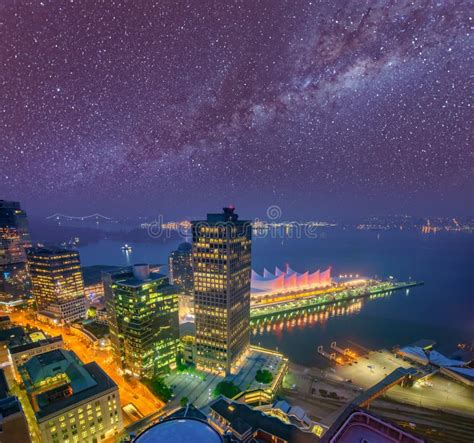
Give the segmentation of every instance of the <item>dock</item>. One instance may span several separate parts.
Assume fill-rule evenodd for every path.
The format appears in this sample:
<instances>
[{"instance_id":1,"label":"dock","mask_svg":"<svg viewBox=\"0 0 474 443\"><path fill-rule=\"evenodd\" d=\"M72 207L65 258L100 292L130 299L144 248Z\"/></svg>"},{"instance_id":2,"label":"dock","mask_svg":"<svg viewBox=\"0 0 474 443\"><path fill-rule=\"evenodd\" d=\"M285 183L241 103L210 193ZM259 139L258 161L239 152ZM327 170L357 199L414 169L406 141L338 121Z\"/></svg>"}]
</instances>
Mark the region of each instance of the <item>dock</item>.
<instances>
[{"instance_id":1,"label":"dock","mask_svg":"<svg viewBox=\"0 0 474 443\"><path fill-rule=\"evenodd\" d=\"M287 313L295 311L302 311L319 306L330 305L345 301L366 298L375 295L388 293L413 287L423 285L425 282L379 282L366 286L362 288L350 289L336 293L330 293L300 300L288 301L279 304L251 306L251 310L250 314L251 320L255 320L269 316L282 313Z\"/></svg>"}]
</instances>

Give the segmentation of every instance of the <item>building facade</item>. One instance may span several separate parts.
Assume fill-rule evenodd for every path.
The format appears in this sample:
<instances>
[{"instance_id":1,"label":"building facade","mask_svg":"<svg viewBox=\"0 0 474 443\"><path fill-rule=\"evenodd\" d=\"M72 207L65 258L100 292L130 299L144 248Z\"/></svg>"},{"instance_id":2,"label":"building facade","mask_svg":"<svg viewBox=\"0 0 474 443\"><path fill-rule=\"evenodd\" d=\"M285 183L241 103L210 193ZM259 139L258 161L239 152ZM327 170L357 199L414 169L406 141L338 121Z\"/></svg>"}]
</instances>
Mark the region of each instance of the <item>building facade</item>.
<instances>
[{"instance_id":1,"label":"building facade","mask_svg":"<svg viewBox=\"0 0 474 443\"><path fill-rule=\"evenodd\" d=\"M170 283L177 287L181 293L191 295L193 294L193 271L192 248L192 244L185 242L179 245L177 250L171 252L168 261Z\"/></svg>"},{"instance_id":2,"label":"building facade","mask_svg":"<svg viewBox=\"0 0 474 443\"><path fill-rule=\"evenodd\" d=\"M32 412L36 420L36 430L42 442L47 443L69 443L78 442L97 443L111 438L120 432L123 425L118 388L111 378L94 362L83 364L73 352L60 349L34 356L18 369L26 390Z\"/></svg>"},{"instance_id":3,"label":"building facade","mask_svg":"<svg viewBox=\"0 0 474 443\"><path fill-rule=\"evenodd\" d=\"M0 368L0 442L30 443L31 441L29 430L25 414L18 398L10 395L9 389L3 369Z\"/></svg>"},{"instance_id":4,"label":"building facade","mask_svg":"<svg viewBox=\"0 0 474 443\"><path fill-rule=\"evenodd\" d=\"M19 203L10 201L0 200L0 303L8 305L18 303L24 298L28 296L30 292L26 253L26 248L31 247L31 242L26 214L21 208Z\"/></svg>"},{"instance_id":5,"label":"building facade","mask_svg":"<svg viewBox=\"0 0 474 443\"><path fill-rule=\"evenodd\" d=\"M85 317L86 311L86 303L84 293L84 287L78 251L55 248L33 248L28 251L28 262L32 285L32 292L36 302L38 313L44 313L49 317L61 323L69 323Z\"/></svg>"},{"instance_id":6,"label":"building facade","mask_svg":"<svg viewBox=\"0 0 474 443\"><path fill-rule=\"evenodd\" d=\"M131 268L127 268L114 272L104 274L104 288L110 331L110 338L114 354L119 364L124 371L138 377L151 377L175 365L179 341L178 302L178 292L174 286L170 285L167 277L161 274L149 271L149 265L136 265Z\"/></svg>"},{"instance_id":7,"label":"building facade","mask_svg":"<svg viewBox=\"0 0 474 443\"><path fill-rule=\"evenodd\" d=\"M197 365L202 369L231 373L237 362L248 352L250 337L250 290L251 268L251 222L239 220L232 207L226 207L221 214L208 214L206 220L192 222L196 337Z\"/></svg>"}]
</instances>

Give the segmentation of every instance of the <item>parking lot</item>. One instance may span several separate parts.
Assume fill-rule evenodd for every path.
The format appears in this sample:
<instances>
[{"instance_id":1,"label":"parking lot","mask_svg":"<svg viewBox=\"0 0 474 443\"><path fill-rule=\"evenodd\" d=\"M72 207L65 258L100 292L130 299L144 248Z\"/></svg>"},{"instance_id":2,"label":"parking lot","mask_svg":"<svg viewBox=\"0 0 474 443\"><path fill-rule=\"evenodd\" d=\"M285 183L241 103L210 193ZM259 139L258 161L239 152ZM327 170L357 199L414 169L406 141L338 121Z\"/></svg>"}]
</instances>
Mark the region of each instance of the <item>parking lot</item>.
<instances>
[{"instance_id":1,"label":"parking lot","mask_svg":"<svg viewBox=\"0 0 474 443\"><path fill-rule=\"evenodd\" d=\"M414 387L407 387L395 386L388 391L387 397L400 402L428 408L467 414L474 416L474 388L460 384L440 374L435 374L426 381L415 383ZM353 384L366 389L374 385L398 367L417 367L386 350L369 352L366 356L360 357L352 365L338 366L331 372L331 376L340 381L349 381Z\"/></svg>"}]
</instances>

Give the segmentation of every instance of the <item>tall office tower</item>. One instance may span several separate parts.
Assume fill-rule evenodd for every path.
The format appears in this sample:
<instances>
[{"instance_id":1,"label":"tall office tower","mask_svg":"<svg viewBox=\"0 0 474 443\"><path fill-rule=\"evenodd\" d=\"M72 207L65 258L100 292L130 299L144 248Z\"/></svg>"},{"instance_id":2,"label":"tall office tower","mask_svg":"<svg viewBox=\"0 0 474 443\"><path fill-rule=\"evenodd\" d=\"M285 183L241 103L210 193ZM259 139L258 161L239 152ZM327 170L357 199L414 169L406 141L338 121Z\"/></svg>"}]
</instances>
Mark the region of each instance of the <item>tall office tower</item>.
<instances>
[{"instance_id":1,"label":"tall office tower","mask_svg":"<svg viewBox=\"0 0 474 443\"><path fill-rule=\"evenodd\" d=\"M155 272L151 272L148 264L137 264L132 267L110 272L103 272L104 290L106 302L106 307L109 320L111 342L115 356L123 370L139 377L146 377L150 378L175 364L179 339L178 306L178 292L174 286L170 285L167 277Z\"/></svg>"},{"instance_id":2,"label":"tall office tower","mask_svg":"<svg viewBox=\"0 0 474 443\"><path fill-rule=\"evenodd\" d=\"M193 274L192 251L192 244L185 242L179 245L177 250L172 251L168 259L170 283L174 285L183 293L191 295L193 292Z\"/></svg>"},{"instance_id":3,"label":"tall office tower","mask_svg":"<svg viewBox=\"0 0 474 443\"><path fill-rule=\"evenodd\" d=\"M246 352L249 346L250 334L250 290L251 268L251 225L249 221L238 220L233 207L226 207L221 214L208 214L206 221L196 221L192 222L196 333L197 365L203 369L223 371L230 375L238 361Z\"/></svg>"},{"instance_id":4,"label":"tall office tower","mask_svg":"<svg viewBox=\"0 0 474 443\"><path fill-rule=\"evenodd\" d=\"M61 323L68 323L85 317L86 308L83 279L80 264L80 260L78 251L55 248L33 248L28 251L28 262L32 285L32 292L36 302L38 313L45 316L45 319Z\"/></svg>"},{"instance_id":5,"label":"tall office tower","mask_svg":"<svg viewBox=\"0 0 474 443\"><path fill-rule=\"evenodd\" d=\"M61 349L57 349L34 356L18 369L29 401L23 403L29 410L31 431L36 435L35 441L47 443L70 443L77 442L98 443L104 441L115 441L114 437L120 432L123 426L118 387L96 362L83 363L74 352Z\"/></svg>"},{"instance_id":6,"label":"tall office tower","mask_svg":"<svg viewBox=\"0 0 474 443\"><path fill-rule=\"evenodd\" d=\"M0 200L0 303L7 304L14 304L21 301L30 292L28 274L26 263L26 255L25 248L31 246L31 242L29 232L26 214L20 207L20 203L10 201Z\"/></svg>"}]
</instances>

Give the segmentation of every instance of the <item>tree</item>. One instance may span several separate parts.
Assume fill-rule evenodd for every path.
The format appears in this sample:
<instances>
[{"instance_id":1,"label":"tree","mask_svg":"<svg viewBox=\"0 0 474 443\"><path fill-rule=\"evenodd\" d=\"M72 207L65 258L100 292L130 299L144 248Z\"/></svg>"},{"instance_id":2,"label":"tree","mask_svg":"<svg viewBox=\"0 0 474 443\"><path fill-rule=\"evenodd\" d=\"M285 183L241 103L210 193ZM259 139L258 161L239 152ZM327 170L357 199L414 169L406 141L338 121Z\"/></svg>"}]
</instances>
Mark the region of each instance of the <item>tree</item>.
<instances>
[{"instance_id":1,"label":"tree","mask_svg":"<svg viewBox=\"0 0 474 443\"><path fill-rule=\"evenodd\" d=\"M272 374L269 370L265 369L259 369L256 374L255 378L257 382L265 384L271 383L273 379L273 375Z\"/></svg>"},{"instance_id":2,"label":"tree","mask_svg":"<svg viewBox=\"0 0 474 443\"><path fill-rule=\"evenodd\" d=\"M216 396L222 395L229 398L233 398L234 397L241 392L238 386L236 385L231 381L227 381L223 380L225 381L219 382L216 386L216 387L213 392L214 396L218 397Z\"/></svg>"},{"instance_id":3,"label":"tree","mask_svg":"<svg viewBox=\"0 0 474 443\"><path fill-rule=\"evenodd\" d=\"M165 383L164 379L160 377L155 378L149 382L149 384L151 388L162 401L167 402L172 398L173 394L173 390Z\"/></svg>"},{"instance_id":4,"label":"tree","mask_svg":"<svg viewBox=\"0 0 474 443\"><path fill-rule=\"evenodd\" d=\"M180 399L180 405L183 407L188 406L186 405L190 402L189 401L188 397L185 396Z\"/></svg>"}]
</instances>

